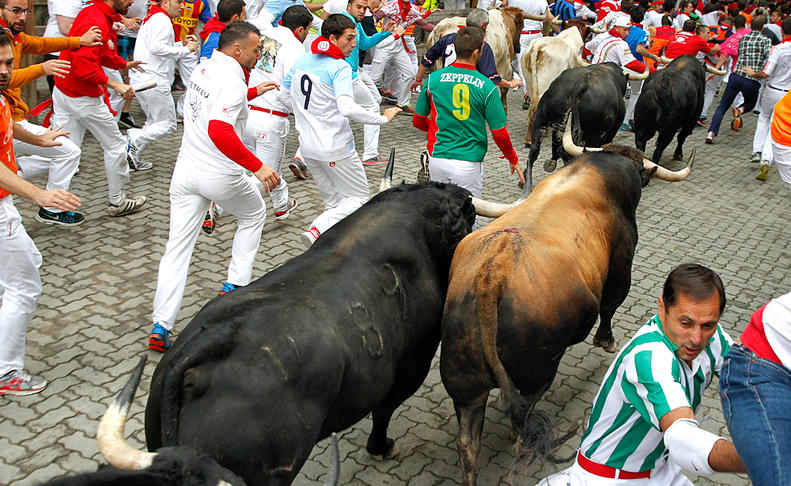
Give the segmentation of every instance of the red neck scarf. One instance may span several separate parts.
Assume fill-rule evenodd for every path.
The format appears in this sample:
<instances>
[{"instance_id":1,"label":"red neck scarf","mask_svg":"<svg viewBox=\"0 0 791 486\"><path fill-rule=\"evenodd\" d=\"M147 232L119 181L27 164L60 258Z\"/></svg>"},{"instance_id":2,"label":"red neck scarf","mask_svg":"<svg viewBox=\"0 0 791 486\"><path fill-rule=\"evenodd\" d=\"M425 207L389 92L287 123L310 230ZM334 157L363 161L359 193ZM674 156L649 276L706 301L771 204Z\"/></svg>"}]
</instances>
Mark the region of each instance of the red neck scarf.
<instances>
[{"instance_id":1,"label":"red neck scarf","mask_svg":"<svg viewBox=\"0 0 791 486\"><path fill-rule=\"evenodd\" d=\"M154 14L159 13L163 13L169 17L167 18L171 18L167 11L166 11L160 6L156 4L154 4L150 6L148 13L143 21L143 23L147 22Z\"/></svg>"},{"instance_id":2,"label":"red neck scarf","mask_svg":"<svg viewBox=\"0 0 791 486\"><path fill-rule=\"evenodd\" d=\"M0 27L5 30L10 34L13 39L15 43L19 43L21 40L18 35L18 34L15 35L7 25L1 17L0 20Z\"/></svg>"},{"instance_id":3,"label":"red neck scarf","mask_svg":"<svg viewBox=\"0 0 791 486\"><path fill-rule=\"evenodd\" d=\"M619 32L614 28L613 28L608 31L608 33L611 35L616 37L620 39L624 39L623 38Z\"/></svg>"},{"instance_id":4,"label":"red neck scarf","mask_svg":"<svg viewBox=\"0 0 791 486\"><path fill-rule=\"evenodd\" d=\"M315 54L321 54L337 59L345 59L345 57L339 48L335 45L330 42L327 38L320 36L315 39L311 45L311 52Z\"/></svg>"}]
</instances>

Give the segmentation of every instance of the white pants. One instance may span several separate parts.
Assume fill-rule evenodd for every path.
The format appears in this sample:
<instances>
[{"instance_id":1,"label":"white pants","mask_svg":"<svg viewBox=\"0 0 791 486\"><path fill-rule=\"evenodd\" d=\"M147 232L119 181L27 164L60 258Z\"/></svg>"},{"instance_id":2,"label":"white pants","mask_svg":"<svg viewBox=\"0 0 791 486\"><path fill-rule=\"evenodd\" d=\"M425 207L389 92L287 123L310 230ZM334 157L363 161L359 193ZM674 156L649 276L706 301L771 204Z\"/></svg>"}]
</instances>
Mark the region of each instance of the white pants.
<instances>
[{"instance_id":1,"label":"white pants","mask_svg":"<svg viewBox=\"0 0 791 486\"><path fill-rule=\"evenodd\" d=\"M25 346L25 333L31 321L42 290L42 286L38 270L42 263L42 257L31 238L27 234L22 224L20 215L13 204L12 196L0 197L0 288L2 299L0 306L0 377L12 370L22 369L24 364Z\"/></svg>"},{"instance_id":2,"label":"white pants","mask_svg":"<svg viewBox=\"0 0 791 486\"><path fill-rule=\"evenodd\" d=\"M684 476L680 468L662 460L657 460L657 466L651 472L651 478L631 479L614 479L601 477L588 472L581 468L576 461L570 468L551 475L539 482L536 486L693 486L692 482Z\"/></svg>"},{"instance_id":3,"label":"white pants","mask_svg":"<svg viewBox=\"0 0 791 486\"><path fill-rule=\"evenodd\" d=\"M266 215L265 203L258 189L252 186L244 174L231 175L212 172L201 168L197 171L195 162L179 158L174 169L170 187L170 222L169 237L159 268L157 286L154 302L153 321L162 324L168 331L172 329L182 302L190 260L207 210L211 201L215 201L237 218L238 226L233 240L231 260L226 281L237 286L248 285L252 277L252 269L259 246Z\"/></svg>"},{"instance_id":4,"label":"white pants","mask_svg":"<svg viewBox=\"0 0 791 486\"><path fill-rule=\"evenodd\" d=\"M720 85L724 77L720 75L714 75L712 79L706 82L705 87L704 98L704 102L702 110L700 116L702 118L706 118L714 98L717 89Z\"/></svg>"},{"instance_id":5,"label":"white pants","mask_svg":"<svg viewBox=\"0 0 791 486\"><path fill-rule=\"evenodd\" d=\"M64 130L69 131L71 140L76 146L81 146L86 129L90 131L100 144L104 155L104 162L108 187L108 193L113 203L120 202L120 194L124 186L129 180L129 169L126 158L127 141L121 133L114 118L102 98L86 97L71 98L65 95L56 87L52 92L53 105L52 126L62 126Z\"/></svg>"},{"instance_id":6,"label":"white pants","mask_svg":"<svg viewBox=\"0 0 791 486\"><path fill-rule=\"evenodd\" d=\"M124 98L112 89L108 88L107 87L109 96L109 105L112 111L116 113L114 116L117 123L120 118L125 102ZM110 78L121 83L125 83L119 71L104 67L103 69L106 75Z\"/></svg>"},{"instance_id":7,"label":"white pants","mask_svg":"<svg viewBox=\"0 0 791 486\"><path fill-rule=\"evenodd\" d=\"M762 152L762 161L769 162L772 160L772 149L771 138L769 135L774 106L786 93L767 86L765 88L759 104L760 110L760 114L756 125L753 143L753 152Z\"/></svg>"},{"instance_id":8,"label":"white pants","mask_svg":"<svg viewBox=\"0 0 791 486\"><path fill-rule=\"evenodd\" d=\"M397 72L399 89L394 93L398 100L398 105L403 106L410 104L411 96L409 85L416 75L417 68L410 58L401 39L395 40L391 36L376 46L373 56L371 77L377 87L384 89L383 78L385 67L389 65L395 68Z\"/></svg>"},{"instance_id":9,"label":"white pants","mask_svg":"<svg viewBox=\"0 0 791 486\"><path fill-rule=\"evenodd\" d=\"M627 123L634 118L634 112L637 100L641 92L643 80L629 80L631 90L630 97L627 103L625 117L622 123Z\"/></svg>"},{"instance_id":10,"label":"white pants","mask_svg":"<svg viewBox=\"0 0 791 486\"><path fill-rule=\"evenodd\" d=\"M791 147L789 146L782 145L772 140L771 142L774 162L775 162L781 177L791 190Z\"/></svg>"},{"instance_id":11,"label":"white pants","mask_svg":"<svg viewBox=\"0 0 791 486\"><path fill-rule=\"evenodd\" d=\"M445 183L452 183L470 191L472 195L479 198L482 197L483 163L479 162L475 162L459 160L436 158L429 156L429 162L430 180Z\"/></svg>"},{"instance_id":12,"label":"white pants","mask_svg":"<svg viewBox=\"0 0 791 486\"><path fill-rule=\"evenodd\" d=\"M368 74L361 70L358 73L358 77L353 80L353 91L355 101L366 110L379 114L379 106L381 98L376 87ZM377 158L379 154L378 148L380 131L380 125L371 124L363 125L364 145L362 160Z\"/></svg>"},{"instance_id":13,"label":"white pants","mask_svg":"<svg viewBox=\"0 0 791 486\"><path fill-rule=\"evenodd\" d=\"M370 194L366 174L358 156L355 153L345 158L325 161L304 157L304 161L313 176L325 206L325 211L312 221L310 227L315 227L322 233L356 210L368 201Z\"/></svg>"},{"instance_id":14,"label":"white pants","mask_svg":"<svg viewBox=\"0 0 791 486\"><path fill-rule=\"evenodd\" d=\"M146 115L146 121L141 129L133 128L127 130L127 135L138 147L138 157L149 144L175 132L177 127L175 107L169 86L158 86L136 94L142 109Z\"/></svg>"},{"instance_id":15,"label":"white pants","mask_svg":"<svg viewBox=\"0 0 791 486\"><path fill-rule=\"evenodd\" d=\"M282 171L282 166L284 159L287 136L289 132L289 118L250 109L243 137L243 142L261 161L280 175ZM269 192L275 211L288 209L289 197L288 186L285 178L281 176L281 183ZM265 192L263 185L256 177L252 175L251 180L259 189Z\"/></svg>"},{"instance_id":16,"label":"white pants","mask_svg":"<svg viewBox=\"0 0 791 486\"><path fill-rule=\"evenodd\" d=\"M68 190L73 176L76 172L80 162L81 150L69 137L61 136L55 140L62 145L51 147L42 147L15 140L13 146L19 170L19 176L28 179L47 173L48 175L47 190L61 189ZM24 129L35 135L42 135L47 129L24 120L18 122ZM47 207L46 209L52 212L62 212L58 208Z\"/></svg>"},{"instance_id":17,"label":"white pants","mask_svg":"<svg viewBox=\"0 0 791 486\"><path fill-rule=\"evenodd\" d=\"M535 39L542 37L541 33L535 34L520 34L520 53L516 56L512 64L513 71L518 73L522 81L522 90L523 96L527 94L527 86L526 77L523 72L522 63L522 58L526 53L531 42ZM531 100L531 103L537 103L537 100Z\"/></svg>"},{"instance_id":18,"label":"white pants","mask_svg":"<svg viewBox=\"0 0 791 486\"><path fill-rule=\"evenodd\" d=\"M198 54L197 52L181 58L177 61L177 65L182 83L186 89L189 84L189 80L194 70L198 63ZM176 113L181 117L183 117L184 96L180 96L176 106Z\"/></svg>"}]
</instances>

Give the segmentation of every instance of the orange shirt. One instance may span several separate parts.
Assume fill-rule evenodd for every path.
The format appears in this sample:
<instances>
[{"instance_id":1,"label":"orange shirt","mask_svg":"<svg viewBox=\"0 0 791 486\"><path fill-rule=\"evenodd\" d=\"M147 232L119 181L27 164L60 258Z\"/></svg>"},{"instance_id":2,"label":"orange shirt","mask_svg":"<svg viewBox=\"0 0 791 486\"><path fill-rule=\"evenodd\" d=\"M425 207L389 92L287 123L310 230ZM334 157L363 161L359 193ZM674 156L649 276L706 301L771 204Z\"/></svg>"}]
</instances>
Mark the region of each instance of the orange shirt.
<instances>
[{"instance_id":1,"label":"orange shirt","mask_svg":"<svg viewBox=\"0 0 791 486\"><path fill-rule=\"evenodd\" d=\"M777 143L791 148L791 92L789 92L774 106L774 112L771 123L771 133L772 139Z\"/></svg>"},{"instance_id":2,"label":"orange shirt","mask_svg":"<svg viewBox=\"0 0 791 486\"><path fill-rule=\"evenodd\" d=\"M14 155L13 144L13 138L12 121L10 104L6 101L5 96L0 96L0 161L16 174L17 172L17 167ZM0 198L7 197L10 193L0 188Z\"/></svg>"}]
</instances>

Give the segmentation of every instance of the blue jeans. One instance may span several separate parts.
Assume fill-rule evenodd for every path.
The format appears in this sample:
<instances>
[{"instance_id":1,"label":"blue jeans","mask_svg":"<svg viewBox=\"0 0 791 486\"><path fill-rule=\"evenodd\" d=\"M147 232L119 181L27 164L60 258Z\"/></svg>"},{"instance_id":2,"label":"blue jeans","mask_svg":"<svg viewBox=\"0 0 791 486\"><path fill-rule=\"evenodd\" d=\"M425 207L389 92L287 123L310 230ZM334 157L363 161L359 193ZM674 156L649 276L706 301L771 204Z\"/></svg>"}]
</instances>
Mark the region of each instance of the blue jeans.
<instances>
[{"instance_id":1,"label":"blue jeans","mask_svg":"<svg viewBox=\"0 0 791 486\"><path fill-rule=\"evenodd\" d=\"M720 102L713 116L709 130L717 136L722 119L740 91L743 94L744 100L744 114L752 111L756 104L760 89L760 83L756 81L734 73L733 72L730 76Z\"/></svg>"},{"instance_id":2,"label":"blue jeans","mask_svg":"<svg viewBox=\"0 0 791 486\"><path fill-rule=\"evenodd\" d=\"M751 480L755 486L791 486L791 371L776 363L757 357L753 352L741 345L734 345L726 355L720 375L720 393L725 420L739 454L747 469Z\"/></svg>"}]
</instances>

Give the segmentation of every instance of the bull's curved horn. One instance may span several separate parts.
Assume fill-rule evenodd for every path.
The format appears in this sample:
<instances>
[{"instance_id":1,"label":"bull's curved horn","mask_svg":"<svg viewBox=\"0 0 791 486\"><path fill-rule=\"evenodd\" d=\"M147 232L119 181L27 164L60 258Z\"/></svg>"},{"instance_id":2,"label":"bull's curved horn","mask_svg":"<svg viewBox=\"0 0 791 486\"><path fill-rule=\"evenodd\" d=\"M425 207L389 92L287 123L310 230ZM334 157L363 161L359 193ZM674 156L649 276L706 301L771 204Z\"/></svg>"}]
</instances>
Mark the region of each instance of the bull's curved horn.
<instances>
[{"instance_id":1,"label":"bull's curved horn","mask_svg":"<svg viewBox=\"0 0 791 486\"><path fill-rule=\"evenodd\" d=\"M584 151L596 152L603 150L600 148L589 148L576 145L573 140L572 129L572 114L569 113L567 121L562 140L564 150L569 154L575 157L581 156Z\"/></svg>"},{"instance_id":2,"label":"bull's curved horn","mask_svg":"<svg viewBox=\"0 0 791 486\"><path fill-rule=\"evenodd\" d=\"M480 216L496 218L504 214L511 209L519 205L527 198L524 195L512 203L496 203L473 197L472 198L472 204L474 205L476 214Z\"/></svg>"},{"instance_id":3,"label":"bull's curved horn","mask_svg":"<svg viewBox=\"0 0 791 486\"><path fill-rule=\"evenodd\" d=\"M674 60L663 56L658 56L658 60L660 63L667 64L671 63Z\"/></svg>"},{"instance_id":4,"label":"bull's curved horn","mask_svg":"<svg viewBox=\"0 0 791 486\"><path fill-rule=\"evenodd\" d=\"M589 28L591 32L598 34L605 32L606 30L604 27L598 28L591 25Z\"/></svg>"},{"instance_id":5,"label":"bull's curved horn","mask_svg":"<svg viewBox=\"0 0 791 486\"><path fill-rule=\"evenodd\" d=\"M324 486L337 486L339 480L340 470L340 460L337 434L332 432L331 437L332 465L328 475L327 481L325 481Z\"/></svg>"},{"instance_id":6,"label":"bull's curved horn","mask_svg":"<svg viewBox=\"0 0 791 486\"><path fill-rule=\"evenodd\" d=\"M546 21L548 17L547 17L546 13L542 15L529 14L525 13L523 15L524 19L530 20L541 21Z\"/></svg>"},{"instance_id":7,"label":"bull's curved horn","mask_svg":"<svg viewBox=\"0 0 791 486\"><path fill-rule=\"evenodd\" d=\"M579 67L585 67L590 66L590 63L586 61L583 57L581 52L578 52L575 58L576 61Z\"/></svg>"},{"instance_id":8,"label":"bull's curved horn","mask_svg":"<svg viewBox=\"0 0 791 486\"><path fill-rule=\"evenodd\" d=\"M138 365L126 385L106 411L99 424L97 435L98 448L103 457L113 466L126 470L138 470L147 468L151 465L156 454L137 450L128 445L124 437L124 428L128 412L143 371L148 354L143 354Z\"/></svg>"},{"instance_id":9,"label":"bull's curved horn","mask_svg":"<svg viewBox=\"0 0 791 486\"><path fill-rule=\"evenodd\" d=\"M686 179L690 173L694 165L696 149L693 150L687 165L684 169L674 172L660 166L645 158L643 160L643 164L646 170L650 170L656 167L657 169L653 176L668 182L674 182Z\"/></svg>"},{"instance_id":10,"label":"bull's curved horn","mask_svg":"<svg viewBox=\"0 0 791 486\"><path fill-rule=\"evenodd\" d=\"M639 80L643 80L647 78L649 74L649 68L648 64L645 64L645 69L643 73L639 74L635 74L631 72L625 71L623 72L628 75L630 81Z\"/></svg>"},{"instance_id":11,"label":"bull's curved horn","mask_svg":"<svg viewBox=\"0 0 791 486\"><path fill-rule=\"evenodd\" d=\"M394 167L395 152L395 148L391 146L391 150L388 163L382 180L380 183L379 191L377 192L382 192L392 187L391 181Z\"/></svg>"},{"instance_id":12,"label":"bull's curved horn","mask_svg":"<svg viewBox=\"0 0 791 486\"><path fill-rule=\"evenodd\" d=\"M713 66L706 64L705 66L706 70L708 73L722 76L726 74L726 71L717 69Z\"/></svg>"}]
</instances>

